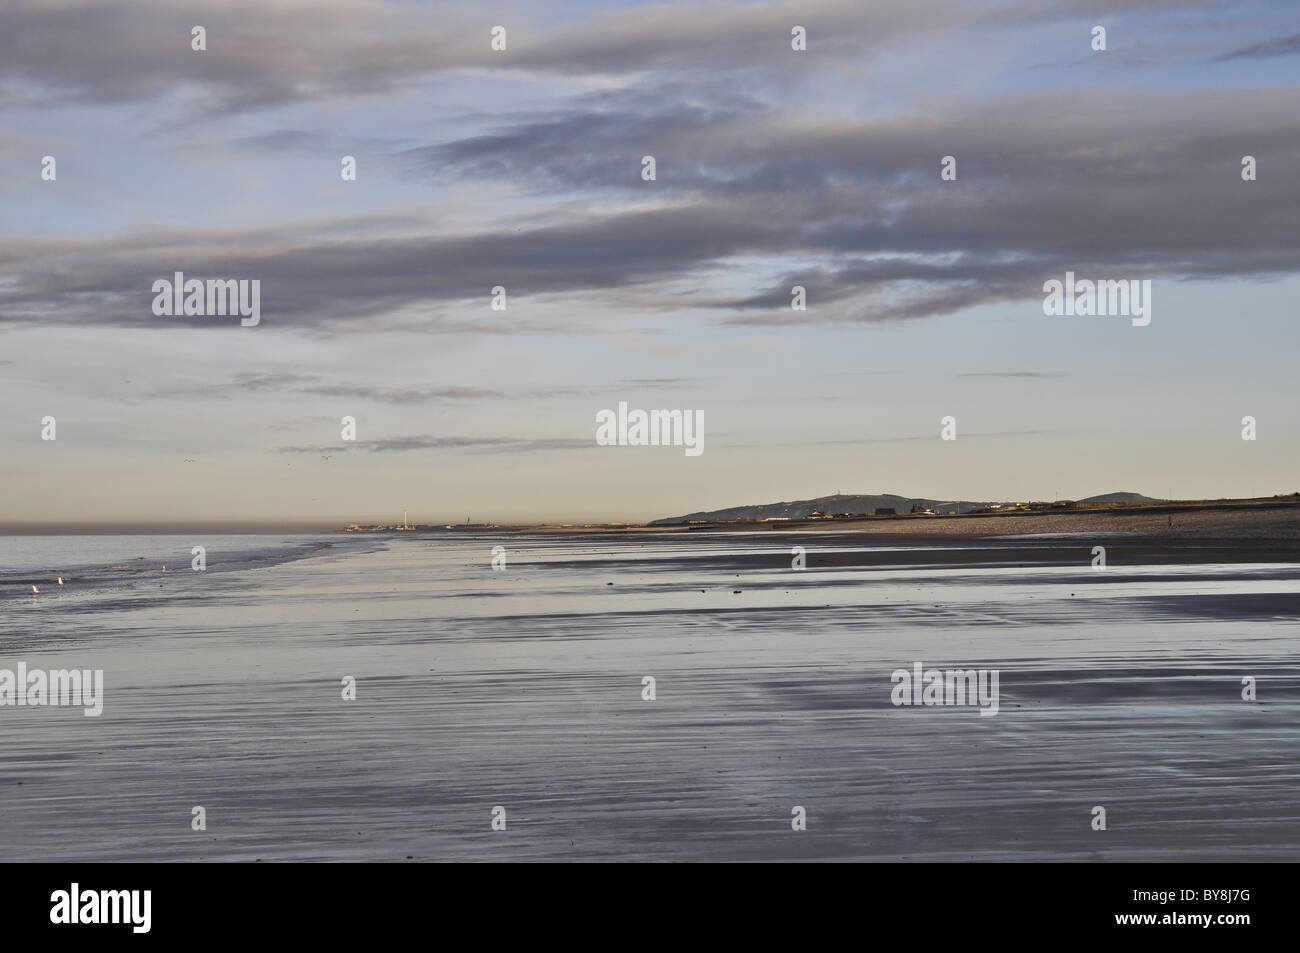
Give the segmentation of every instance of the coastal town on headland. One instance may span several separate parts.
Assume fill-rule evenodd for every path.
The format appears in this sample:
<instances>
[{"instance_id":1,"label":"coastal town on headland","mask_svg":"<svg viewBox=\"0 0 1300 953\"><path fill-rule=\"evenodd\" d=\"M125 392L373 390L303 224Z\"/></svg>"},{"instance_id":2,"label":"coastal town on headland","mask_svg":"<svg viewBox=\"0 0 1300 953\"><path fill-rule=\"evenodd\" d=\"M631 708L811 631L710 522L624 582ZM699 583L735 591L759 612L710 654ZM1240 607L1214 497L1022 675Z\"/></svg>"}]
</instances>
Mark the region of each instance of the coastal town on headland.
<instances>
[{"instance_id":1,"label":"coastal town on headland","mask_svg":"<svg viewBox=\"0 0 1300 953\"><path fill-rule=\"evenodd\" d=\"M1157 517L1170 528L1190 514L1218 514L1226 520L1249 514L1268 520L1267 514L1284 509L1289 523L1292 510L1300 511L1300 492L1263 497L1204 500L1157 499L1134 493L1112 493L1080 500L982 502L929 500L884 494L877 496L852 496L836 494L811 500L757 505L695 513L643 523L615 521L600 522L522 524L472 521L468 515L463 523L412 523L404 510L402 521L389 524L352 522L340 530L345 533L439 533L452 532L681 530L767 528L775 530L830 527L870 528L899 533L915 532L923 520L935 530L956 520L984 525L1001 518L1066 516L1077 518L1129 516Z\"/></svg>"}]
</instances>

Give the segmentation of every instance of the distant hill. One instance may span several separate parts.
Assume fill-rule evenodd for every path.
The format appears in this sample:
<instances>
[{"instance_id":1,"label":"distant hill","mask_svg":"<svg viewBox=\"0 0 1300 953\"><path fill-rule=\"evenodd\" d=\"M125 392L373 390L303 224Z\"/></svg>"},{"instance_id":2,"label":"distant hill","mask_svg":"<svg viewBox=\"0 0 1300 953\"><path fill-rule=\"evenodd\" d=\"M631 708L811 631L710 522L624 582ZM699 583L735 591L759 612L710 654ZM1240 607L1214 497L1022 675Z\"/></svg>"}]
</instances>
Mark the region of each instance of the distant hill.
<instances>
[{"instance_id":1,"label":"distant hill","mask_svg":"<svg viewBox=\"0 0 1300 953\"><path fill-rule=\"evenodd\" d=\"M1162 503L1167 501L1148 497L1139 493L1125 492L1116 492L1090 497L1077 502L1083 503L1130 503L1145 504Z\"/></svg>"},{"instance_id":2,"label":"distant hill","mask_svg":"<svg viewBox=\"0 0 1300 953\"><path fill-rule=\"evenodd\" d=\"M898 514L907 514L916 506L931 509L940 514L962 514L994 505L1005 506L1007 502L948 501L900 496L895 494L861 495L836 494L808 500L739 506L710 511L704 511L652 521L649 525L671 525L697 521L756 521L784 518L794 520L807 519L817 510L828 516L855 515L872 515L878 509L892 509ZM1148 504L1165 502L1136 493L1117 492L1091 497L1078 503L1121 503Z\"/></svg>"},{"instance_id":3,"label":"distant hill","mask_svg":"<svg viewBox=\"0 0 1300 953\"><path fill-rule=\"evenodd\" d=\"M939 500L907 497L891 494L865 495L850 495L838 494L808 500L740 506L717 510L692 513L653 521L650 525L670 525L696 520L722 521L733 520L759 520L783 517L791 519L805 519L817 511L833 516L844 514L857 515L870 515L878 508L893 508L898 514L907 513L916 505L933 509L938 513L964 513L987 506L984 502Z\"/></svg>"}]
</instances>

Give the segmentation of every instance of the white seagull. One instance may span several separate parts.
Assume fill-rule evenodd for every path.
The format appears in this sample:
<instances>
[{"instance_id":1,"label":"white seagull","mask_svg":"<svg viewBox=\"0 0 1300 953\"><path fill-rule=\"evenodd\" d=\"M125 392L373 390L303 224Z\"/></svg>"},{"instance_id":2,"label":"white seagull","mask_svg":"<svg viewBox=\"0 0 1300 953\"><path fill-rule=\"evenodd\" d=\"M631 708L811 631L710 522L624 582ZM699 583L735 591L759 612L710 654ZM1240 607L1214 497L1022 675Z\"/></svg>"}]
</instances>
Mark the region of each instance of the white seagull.
<instances>
[{"instance_id":1,"label":"white seagull","mask_svg":"<svg viewBox=\"0 0 1300 953\"><path fill-rule=\"evenodd\" d=\"M36 585L33 584L31 588L32 588L33 593L35 594L39 593L39 590Z\"/></svg>"},{"instance_id":2,"label":"white seagull","mask_svg":"<svg viewBox=\"0 0 1300 953\"><path fill-rule=\"evenodd\" d=\"M61 576L59 576L57 581L59 586L63 586L64 584L63 580L62 580Z\"/></svg>"}]
</instances>

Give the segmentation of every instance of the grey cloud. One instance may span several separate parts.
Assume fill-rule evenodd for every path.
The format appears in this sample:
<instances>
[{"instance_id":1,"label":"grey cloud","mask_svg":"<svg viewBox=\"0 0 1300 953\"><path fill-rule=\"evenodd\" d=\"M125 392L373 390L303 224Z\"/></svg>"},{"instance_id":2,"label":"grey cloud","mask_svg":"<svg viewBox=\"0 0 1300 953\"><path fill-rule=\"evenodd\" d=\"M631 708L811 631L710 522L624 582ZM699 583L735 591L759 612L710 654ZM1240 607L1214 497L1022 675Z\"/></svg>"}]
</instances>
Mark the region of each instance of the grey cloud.
<instances>
[{"instance_id":1,"label":"grey cloud","mask_svg":"<svg viewBox=\"0 0 1300 953\"><path fill-rule=\"evenodd\" d=\"M1237 59L1248 59L1269 58L1300 53L1300 32L1289 36L1263 41L1226 53L1216 59L1222 61Z\"/></svg>"},{"instance_id":2,"label":"grey cloud","mask_svg":"<svg viewBox=\"0 0 1300 953\"><path fill-rule=\"evenodd\" d=\"M313 375L257 371L236 373L227 380L201 384L167 387L152 391L147 397L172 399L187 397L206 399L226 396L241 390L257 393L273 392L375 402L396 405L423 405L437 403L488 400L541 400L570 397L589 397L609 390L609 386L523 388L512 391L458 385L433 387L372 386ZM685 382L678 379L663 379L625 382L647 386L670 386Z\"/></svg>"},{"instance_id":3,"label":"grey cloud","mask_svg":"<svg viewBox=\"0 0 1300 953\"><path fill-rule=\"evenodd\" d=\"M269 373L241 372L234 375L233 387L258 392L282 390L285 386L310 382L317 379L315 377L290 373Z\"/></svg>"},{"instance_id":4,"label":"grey cloud","mask_svg":"<svg viewBox=\"0 0 1300 953\"><path fill-rule=\"evenodd\" d=\"M28 102L64 99L104 103L166 97L187 86L204 91L209 108L235 110L385 92L447 70L531 71L557 75L622 75L648 72L743 70L796 83L805 72L834 67L838 61L865 62L924 33L1069 17L1085 11L1200 7L1200 0L1145 0L976 4L955 0L932 0L924 4L862 4L853 0L707 0L684 6L652 3L595 12L575 21L534 25L544 14L526 6L485 11L475 4L414 4L382 0L319 0L270 4L257 0L202 0L179 9L167 0L121 0L110 5L93 0L8 0L0 17L0 85L8 81L10 100ZM810 53L798 57L790 51L790 30L795 23L808 29ZM509 42L505 53L491 52L488 31L496 24L508 26ZM191 51L190 28L198 23L207 29L207 50Z\"/></svg>"},{"instance_id":5,"label":"grey cloud","mask_svg":"<svg viewBox=\"0 0 1300 953\"><path fill-rule=\"evenodd\" d=\"M641 156L650 154L663 164L658 173L666 183L678 184L684 168L689 171L685 183L697 187L708 184L710 171L725 172L700 153L700 144L709 140L708 131L724 123L729 131L740 117L759 117L765 108L755 99L737 94L730 83L700 80L689 84L673 82L640 89L608 90L573 98L561 110L493 116L494 131L438 145L408 149L397 156L417 174L508 180L525 192L602 188L638 189L642 195L655 187L641 180Z\"/></svg>"},{"instance_id":6,"label":"grey cloud","mask_svg":"<svg viewBox=\"0 0 1300 953\"><path fill-rule=\"evenodd\" d=\"M188 3L183 11L164 0L125 0L110 6L90 0L74 0L56 5L38 0L10 0L0 18L0 76L73 100L108 102L161 97L186 84L211 91L219 108L236 109L385 90L409 76L487 61L487 25L467 7L443 6L436 10L374 0L268 4L252 0ZM207 51L192 51L190 29L197 24L207 29ZM437 41L445 29L466 39L461 45ZM468 41L477 33L484 38L480 45Z\"/></svg>"},{"instance_id":7,"label":"grey cloud","mask_svg":"<svg viewBox=\"0 0 1300 953\"><path fill-rule=\"evenodd\" d=\"M151 310L153 281L183 270L188 278L240 277L260 279L263 327L324 326L340 331L376 331L386 326L384 318L406 307L425 311L413 324L424 327L514 334L527 329L527 316L516 304L507 315L487 309L490 288L502 283L516 296L610 290L701 268L712 258L729 255L745 243L741 232L731 225L710 222L707 208L682 208L593 216L528 230L501 229L456 236L423 235L307 241L265 230L167 229L99 240L50 238L0 241L0 276L13 276L17 283L0 286L0 324L39 320L65 324L96 323L125 326L207 328L256 333L261 330L239 329L237 318L153 317ZM475 298L470 318L454 309ZM51 259L63 263L59 270L48 269ZM691 242L682 239L693 231L699 236ZM340 222L324 231L343 230Z\"/></svg>"},{"instance_id":8,"label":"grey cloud","mask_svg":"<svg viewBox=\"0 0 1300 953\"><path fill-rule=\"evenodd\" d=\"M750 68L758 64L793 67L788 44L791 25L798 21L815 33L823 51L850 50L865 54L878 47L880 38L935 28L933 14L902 10L864 10L848 0L696 3L688 10L655 4L595 13L577 21L538 29L528 21L538 14L501 9L486 13L472 4L417 5L379 0L321 0L317 2L268 4L255 0L222 0L188 4L182 13L165 0L124 0L109 7L94 0L70 0L55 6L42 0L10 0L0 18L0 77L74 100L105 102L159 97L187 84L212 91L219 109L237 109L386 91L417 78L455 69L539 71L558 74L610 74L688 66ZM490 27L505 24L510 39L505 54L490 50ZM190 50L190 28L197 23L207 29L207 51ZM955 0L940 0L940 10L955 19L962 5Z\"/></svg>"},{"instance_id":9,"label":"grey cloud","mask_svg":"<svg viewBox=\"0 0 1300 953\"><path fill-rule=\"evenodd\" d=\"M1007 378L1011 379L1026 378L1059 378L1067 375L1057 372L1036 372L1020 371L1018 372L973 372L958 374L957 378Z\"/></svg>"},{"instance_id":10,"label":"grey cloud","mask_svg":"<svg viewBox=\"0 0 1300 953\"><path fill-rule=\"evenodd\" d=\"M463 387L407 388L378 387L344 384L319 384L302 388L302 393L339 398L368 400L391 404L423 404L446 400L471 400L485 398L501 398L507 396L504 392L481 388Z\"/></svg>"},{"instance_id":11,"label":"grey cloud","mask_svg":"<svg viewBox=\"0 0 1300 953\"><path fill-rule=\"evenodd\" d=\"M368 164L373 156L396 152L413 147L415 143L411 140L356 136L336 131L329 132L317 130L291 129L279 129L275 131L237 138L230 144L238 149L251 149L266 153L298 152L316 155L334 155L353 154L366 156L365 160Z\"/></svg>"},{"instance_id":12,"label":"grey cloud","mask_svg":"<svg viewBox=\"0 0 1300 953\"><path fill-rule=\"evenodd\" d=\"M932 441L938 439L937 434L887 437L863 437L855 439L811 441L804 443L790 445L824 446L841 445L849 446L863 444ZM974 433L961 433L961 440L1015 436L1031 436L1044 432L1039 430L1024 430L1022 431L1009 431Z\"/></svg>"},{"instance_id":13,"label":"grey cloud","mask_svg":"<svg viewBox=\"0 0 1300 953\"><path fill-rule=\"evenodd\" d=\"M244 230L152 229L106 239L0 239L0 325L26 322L215 328L242 334L308 327L342 333L399 327L439 332L519 333L532 330L528 299L581 301L564 320L576 331L634 295L656 290L669 309L711 308L733 325L918 319L986 303L1040 298L1043 281L1068 271L1106 278L1191 278L1287 275L1300 269L1294 234L1300 199L1283 170L1300 163L1300 129L1291 88L1180 94L1105 89L1004 97L933 115L825 121L776 114L740 115L715 123L668 108L658 119L675 131L674 174L631 192L638 205L594 210L570 201L533 216L526 226L500 222L473 230L441 232L436 207L378 216ZM151 281L178 269L193 277L261 278L263 329L240 329L235 319L155 318L149 311ZM502 144L489 175L510 182L537 160L531 144L522 140ZM622 132L594 141L592 162L616 166L626 161L631 122L610 121ZM748 295L725 292L741 259L754 277ZM1241 182L1239 157L1248 151L1260 160L1260 181ZM512 294L509 313L487 308L489 290L500 283ZM957 155L958 181L939 182L939 157ZM792 284L808 287L809 312L789 311ZM792 258L815 263L792 269Z\"/></svg>"},{"instance_id":14,"label":"grey cloud","mask_svg":"<svg viewBox=\"0 0 1300 953\"><path fill-rule=\"evenodd\" d=\"M430 450L468 450L483 453L510 453L578 449L590 449L596 447L594 439L546 438L528 438L489 436L466 437L462 436L435 437L429 436L406 436L321 446L287 446L278 448L277 452L288 454L320 454L351 450L379 453Z\"/></svg>"},{"instance_id":15,"label":"grey cloud","mask_svg":"<svg viewBox=\"0 0 1300 953\"><path fill-rule=\"evenodd\" d=\"M312 415L296 418L291 420L266 423L266 429L273 432L290 432L324 424L336 425L338 421L337 417L318 415Z\"/></svg>"}]
</instances>

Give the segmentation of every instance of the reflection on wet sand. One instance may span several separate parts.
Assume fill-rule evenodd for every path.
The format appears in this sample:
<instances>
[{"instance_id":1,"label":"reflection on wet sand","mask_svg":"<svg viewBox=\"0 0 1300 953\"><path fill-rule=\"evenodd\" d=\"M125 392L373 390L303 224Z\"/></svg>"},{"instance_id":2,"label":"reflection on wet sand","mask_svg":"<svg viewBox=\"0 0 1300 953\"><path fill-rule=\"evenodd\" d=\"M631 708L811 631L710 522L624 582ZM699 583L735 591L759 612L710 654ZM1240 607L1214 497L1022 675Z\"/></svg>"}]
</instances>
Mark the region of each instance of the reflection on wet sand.
<instances>
[{"instance_id":1,"label":"reflection on wet sand","mask_svg":"<svg viewBox=\"0 0 1300 953\"><path fill-rule=\"evenodd\" d=\"M1240 542L1171 549L1158 541L1111 541L1107 571L1092 571L1086 540L904 541L820 534L805 540L733 535L591 537L513 535L391 539L375 551L331 551L271 568L169 578L170 585L6 610L0 661L105 670L103 716L88 720L78 710L0 708L0 858L7 860L656 860L963 859L1300 860L1300 666L1296 661L1300 568L1286 553L1249 553ZM975 708L894 707L890 672L916 664L999 671L999 714L983 718ZM1107 831L1091 830L1093 806L1107 806ZM792 545L807 547L807 570L791 569ZM491 570L492 547L507 547L508 569ZM207 831L190 830L192 807L206 808ZM491 830L493 806L506 807L506 830ZM1257 701L1241 700L1244 676L1257 681ZM791 830L794 807L806 809L807 830ZM346 675L356 677L356 701L341 699ZM642 700L645 675L655 677L655 700Z\"/></svg>"}]
</instances>

